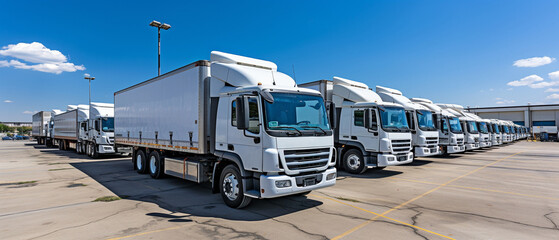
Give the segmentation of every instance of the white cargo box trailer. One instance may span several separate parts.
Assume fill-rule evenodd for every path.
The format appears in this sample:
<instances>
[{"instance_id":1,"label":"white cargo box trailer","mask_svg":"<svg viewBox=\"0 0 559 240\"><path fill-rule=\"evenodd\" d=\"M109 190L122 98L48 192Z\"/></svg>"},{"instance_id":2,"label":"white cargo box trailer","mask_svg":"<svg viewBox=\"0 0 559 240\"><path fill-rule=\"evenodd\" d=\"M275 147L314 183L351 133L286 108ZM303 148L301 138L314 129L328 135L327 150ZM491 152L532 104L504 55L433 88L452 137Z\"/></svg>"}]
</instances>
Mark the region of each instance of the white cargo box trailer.
<instances>
[{"instance_id":1,"label":"white cargo box trailer","mask_svg":"<svg viewBox=\"0 0 559 240\"><path fill-rule=\"evenodd\" d=\"M50 121L51 117L51 112L44 111L40 111L32 116L32 137L36 139L37 139L38 144L45 144L46 136L47 138L48 129L48 125Z\"/></svg>"},{"instance_id":2,"label":"white cargo box trailer","mask_svg":"<svg viewBox=\"0 0 559 240\"><path fill-rule=\"evenodd\" d=\"M56 145L58 145L60 150L66 150L70 148L76 148L76 144L79 139L79 124L84 121L88 120L88 115L87 110L76 107L74 110L70 110L59 114L54 116L53 127L53 138Z\"/></svg>"},{"instance_id":3,"label":"white cargo box trailer","mask_svg":"<svg viewBox=\"0 0 559 240\"><path fill-rule=\"evenodd\" d=\"M132 162L139 173L148 173L155 179L165 174L197 182L212 182L213 193L220 192L225 203L231 207L238 208L246 206L252 198L271 198L307 192L316 189L334 185L336 174L332 132L328 123L324 103L318 92L298 87L291 77L277 71L277 66L271 62L218 52L212 52L210 61L202 60L114 93L114 113L115 147L133 146ZM282 115L273 115L281 111Z\"/></svg>"}]
</instances>

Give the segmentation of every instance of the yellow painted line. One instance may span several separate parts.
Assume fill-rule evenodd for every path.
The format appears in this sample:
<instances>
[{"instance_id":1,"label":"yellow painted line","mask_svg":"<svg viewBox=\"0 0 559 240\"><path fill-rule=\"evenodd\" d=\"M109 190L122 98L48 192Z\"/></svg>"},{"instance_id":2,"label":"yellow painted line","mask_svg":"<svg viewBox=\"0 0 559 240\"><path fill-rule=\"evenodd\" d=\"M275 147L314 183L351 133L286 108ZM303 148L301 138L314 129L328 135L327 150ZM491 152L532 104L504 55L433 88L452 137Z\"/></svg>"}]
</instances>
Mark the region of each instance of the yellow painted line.
<instances>
[{"instance_id":1,"label":"yellow painted line","mask_svg":"<svg viewBox=\"0 0 559 240\"><path fill-rule=\"evenodd\" d=\"M498 163L504 160L514 156L522 152L517 152L517 153L510 155L506 157L487 164L468 172L434 188L407 201L397 206L390 209L379 215L374 217L359 225L333 238L332 240L340 239L367 225L369 223L379 218L379 217L383 217L387 214L419 199L451 183L485 168Z\"/></svg>"},{"instance_id":2,"label":"yellow painted line","mask_svg":"<svg viewBox=\"0 0 559 240\"><path fill-rule=\"evenodd\" d=\"M528 194L513 192L498 190L482 188L472 187L457 185L446 185L449 187L459 188L466 189L482 191L489 192L499 193L513 195L524 196L528 197L546 199L555 200L559 200L559 198L548 197L539 195ZM411 182L427 184L434 185L440 185L442 184L432 182L416 180L402 178L396 177L391 177L393 178L387 180L399 181L399 180Z\"/></svg>"},{"instance_id":3,"label":"yellow painted line","mask_svg":"<svg viewBox=\"0 0 559 240\"><path fill-rule=\"evenodd\" d=\"M123 237L119 237L107 239L105 240L116 240L128 238L140 236L154 233L161 232L165 231L178 229L182 227L183 226L175 226L177 227L173 227L156 230L152 231L144 232L136 234L124 236Z\"/></svg>"},{"instance_id":4,"label":"yellow painted line","mask_svg":"<svg viewBox=\"0 0 559 240\"><path fill-rule=\"evenodd\" d=\"M381 217L398 223L404 225L418 229L438 236L449 239L454 239L454 238L441 234L425 229L421 227L404 222L400 221L396 219L384 216L378 213L367 210L351 204L344 202L338 200L333 198L322 196L311 194L308 195L312 196L327 199L335 202L355 208L359 210L367 212L376 215L376 217ZM361 226L367 225L368 221L357 226ZM338 237L334 238L332 239L338 239Z\"/></svg>"}]
</instances>

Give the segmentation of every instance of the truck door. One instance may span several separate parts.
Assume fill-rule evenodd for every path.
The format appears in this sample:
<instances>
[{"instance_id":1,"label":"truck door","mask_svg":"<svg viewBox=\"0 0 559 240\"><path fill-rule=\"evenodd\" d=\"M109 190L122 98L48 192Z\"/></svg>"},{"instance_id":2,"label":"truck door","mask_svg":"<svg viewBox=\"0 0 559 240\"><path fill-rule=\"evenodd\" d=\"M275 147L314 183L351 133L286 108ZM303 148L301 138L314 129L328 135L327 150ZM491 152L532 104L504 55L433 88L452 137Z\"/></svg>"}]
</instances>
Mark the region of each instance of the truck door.
<instances>
[{"instance_id":1,"label":"truck door","mask_svg":"<svg viewBox=\"0 0 559 240\"><path fill-rule=\"evenodd\" d=\"M248 99L249 124L249 128L245 130L241 130L237 129L237 117L236 113L238 106L235 96L230 98L230 107L231 127L228 128L228 133L227 150L236 153L242 160L246 170L256 171L262 169L262 145L261 141L262 135L262 131L261 116L259 98L255 96L249 96Z\"/></svg>"},{"instance_id":2,"label":"truck door","mask_svg":"<svg viewBox=\"0 0 559 240\"><path fill-rule=\"evenodd\" d=\"M377 116L376 110L372 109L370 111L366 111L366 109L353 109L353 121L351 129L351 140L361 143L365 149L364 150L377 152L379 149L379 140ZM368 113L371 115L368 119L372 122L369 124L365 124L366 119L364 115ZM370 128L365 127L369 126Z\"/></svg>"}]
</instances>

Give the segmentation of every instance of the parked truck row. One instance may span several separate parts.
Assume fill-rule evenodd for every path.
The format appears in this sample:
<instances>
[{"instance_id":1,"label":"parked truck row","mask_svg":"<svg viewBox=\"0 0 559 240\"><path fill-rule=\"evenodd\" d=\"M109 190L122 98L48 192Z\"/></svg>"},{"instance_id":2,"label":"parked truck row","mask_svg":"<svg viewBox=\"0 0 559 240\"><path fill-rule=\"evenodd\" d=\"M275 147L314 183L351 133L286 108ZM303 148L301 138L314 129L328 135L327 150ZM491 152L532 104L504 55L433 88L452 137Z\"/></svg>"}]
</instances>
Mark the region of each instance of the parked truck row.
<instances>
[{"instance_id":1,"label":"parked truck row","mask_svg":"<svg viewBox=\"0 0 559 240\"><path fill-rule=\"evenodd\" d=\"M131 156L131 165L140 174L148 174L153 178L160 178L167 175L199 183L210 182L212 193L219 193L228 206L235 208L247 206L253 198L262 199L305 193L335 184L338 169L359 175L370 168L380 169L412 162L415 156L447 155L510 142L527 137L527 129L506 121L480 118L465 111L461 106L449 104L436 104L425 98L407 98L398 90L380 86L374 91L364 83L339 77L299 84L287 75L278 71L275 63L262 60L213 51L209 60L200 60L162 75L123 89L114 93L114 103L94 103L78 105L68 105L66 111L55 110L40 112L33 116L33 135L39 143L77 152L95 158L108 154L127 154Z\"/></svg>"}]
</instances>

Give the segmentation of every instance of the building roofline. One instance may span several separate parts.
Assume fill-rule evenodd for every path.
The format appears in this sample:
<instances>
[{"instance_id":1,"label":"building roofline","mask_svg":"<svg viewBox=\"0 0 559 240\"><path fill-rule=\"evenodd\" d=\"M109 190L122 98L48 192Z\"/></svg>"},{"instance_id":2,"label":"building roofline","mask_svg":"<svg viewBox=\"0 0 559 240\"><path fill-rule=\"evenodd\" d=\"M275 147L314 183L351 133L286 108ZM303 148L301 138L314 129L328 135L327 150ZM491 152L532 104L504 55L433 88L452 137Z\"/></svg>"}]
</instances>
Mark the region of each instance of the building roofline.
<instances>
[{"instance_id":1,"label":"building roofline","mask_svg":"<svg viewBox=\"0 0 559 240\"><path fill-rule=\"evenodd\" d=\"M468 107L464 109L469 110L474 110L489 109L493 109L512 108L519 108L538 107L559 107L559 104L546 104L548 105L542 104L544 105L526 105L508 106L504 106L486 107Z\"/></svg>"}]
</instances>

